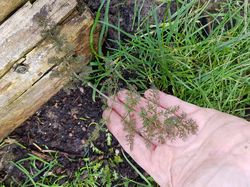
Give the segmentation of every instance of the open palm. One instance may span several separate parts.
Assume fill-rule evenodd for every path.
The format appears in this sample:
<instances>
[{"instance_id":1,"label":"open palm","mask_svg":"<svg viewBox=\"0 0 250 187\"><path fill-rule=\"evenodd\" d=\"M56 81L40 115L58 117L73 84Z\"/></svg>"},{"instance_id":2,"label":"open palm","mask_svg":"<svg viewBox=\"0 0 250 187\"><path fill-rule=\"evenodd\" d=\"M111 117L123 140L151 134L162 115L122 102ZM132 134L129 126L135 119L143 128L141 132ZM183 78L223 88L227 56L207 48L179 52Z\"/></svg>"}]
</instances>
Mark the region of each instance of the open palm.
<instances>
[{"instance_id":1,"label":"open palm","mask_svg":"<svg viewBox=\"0 0 250 187\"><path fill-rule=\"evenodd\" d=\"M167 140L163 145L156 142L151 142L151 146L146 146L143 134L139 132L142 125L140 118L140 108L152 99L152 90L147 90L134 110L134 114L138 131L135 136L133 149L131 150L126 138L127 133L124 129L122 120L126 114L126 109L125 104L128 92L124 89L108 102L109 108L104 111L103 116L107 121L107 125L109 129L129 155L147 172L152 176L159 185L164 186L173 186L182 187L189 186L196 187L194 186L202 187L209 186L213 187L222 186L250 186L250 125L246 120L211 109L203 108L190 104L170 95L159 92L158 110L163 110L172 106L179 106L182 111L186 113L188 117L196 121L198 128L197 134L191 135L184 141L181 138L174 141Z\"/></svg>"}]
</instances>

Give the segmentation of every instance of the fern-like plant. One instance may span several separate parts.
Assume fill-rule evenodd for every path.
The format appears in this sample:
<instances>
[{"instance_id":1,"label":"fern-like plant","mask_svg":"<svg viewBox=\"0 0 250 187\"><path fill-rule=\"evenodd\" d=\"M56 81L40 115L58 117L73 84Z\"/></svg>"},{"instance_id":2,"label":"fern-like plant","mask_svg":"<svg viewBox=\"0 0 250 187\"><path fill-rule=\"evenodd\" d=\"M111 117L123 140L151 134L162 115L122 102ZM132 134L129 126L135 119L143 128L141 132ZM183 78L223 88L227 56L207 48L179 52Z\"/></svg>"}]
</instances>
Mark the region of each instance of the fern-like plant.
<instances>
[{"instance_id":1,"label":"fern-like plant","mask_svg":"<svg viewBox=\"0 0 250 187\"><path fill-rule=\"evenodd\" d=\"M159 91L155 90L153 92L153 96L151 100L147 100L146 106L140 108L139 115L142 121L143 125L140 129L136 129L136 123L134 118L133 118L135 106L140 104L140 98L137 93L129 92L126 101L127 115L129 116L129 120L124 120L124 127L128 134L128 142L133 148L133 139L135 131L137 131L142 134L146 142L144 143L148 144L151 142L156 142L160 144L164 144L168 140L173 141L179 138L185 140L187 137L196 133L198 129L198 125L193 119L189 119L186 114L180 110L179 106L173 106L168 108L164 108L160 107L159 103Z\"/></svg>"},{"instance_id":2,"label":"fern-like plant","mask_svg":"<svg viewBox=\"0 0 250 187\"><path fill-rule=\"evenodd\" d=\"M144 102L138 93L134 91L128 91L126 101L124 105L126 110L126 114L122 118L124 129L127 133L126 137L131 149L133 149L134 142L134 138L136 133L140 133L144 137L146 145L148 145L152 142L156 142L159 144L163 144L167 141L174 141L178 138L185 140L188 136L196 134L198 130L198 126L196 122L192 119L188 118L187 114L181 111L180 106L172 106L168 108L164 108L160 107L159 102L159 91L155 90L153 92L151 100L146 100L146 105L141 106L139 102ZM135 115L139 115L141 119L142 123L142 127L139 127L135 124L139 122L136 121ZM88 85L107 99L108 97L95 88L89 83ZM134 109L140 107L139 112Z\"/></svg>"}]
</instances>

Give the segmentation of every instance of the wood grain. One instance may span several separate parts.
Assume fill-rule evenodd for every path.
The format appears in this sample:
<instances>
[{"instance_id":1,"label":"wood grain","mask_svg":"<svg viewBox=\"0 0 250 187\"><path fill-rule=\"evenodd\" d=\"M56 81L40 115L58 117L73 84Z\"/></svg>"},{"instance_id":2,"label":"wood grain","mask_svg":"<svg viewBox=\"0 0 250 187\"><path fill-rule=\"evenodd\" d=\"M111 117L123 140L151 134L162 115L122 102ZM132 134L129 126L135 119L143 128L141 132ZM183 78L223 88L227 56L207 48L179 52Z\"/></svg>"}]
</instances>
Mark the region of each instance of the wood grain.
<instances>
[{"instance_id":1,"label":"wood grain","mask_svg":"<svg viewBox=\"0 0 250 187\"><path fill-rule=\"evenodd\" d=\"M6 18L8 17L10 13L26 2L29 0L0 0L0 10L1 8L0 15L0 23Z\"/></svg>"},{"instance_id":2,"label":"wood grain","mask_svg":"<svg viewBox=\"0 0 250 187\"><path fill-rule=\"evenodd\" d=\"M43 39L40 33L42 29L36 21L36 17L39 15L46 17L52 22L56 24L62 21L70 15L74 10L77 5L76 0L40 0L32 4L28 2L22 7L18 11L2 24L0 26L0 78L7 72L8 72L13 65L27 53L35 47L37 43Z\"/></svg>"},{"instance_id":3,"label":"wood grain","mask_svg":"<svg viewBox=\"0 0 250 187\"><path fill-rule=\"evenodd\" d=\"M5 72L0 79L0 140L7 136L11 132L21 124L34 113L66 84L67 84L72 75L72 71L68 71L64 68L65 64L61 64L57 65L48 63L49 59L56 56L65 56L68 54L61 53L59 54L54 45L50 40L44 40L43 42L39 32L35 31L39 36L35 36L32 29L28 30L29 34L34 35L35 43L33 40L33 47L27 52L28 47L24 46L24 44L20 44L20 51L26 51L26 53L20 53L16 49L16 53L12 53L14 60L17 55L19 59L19 63L23 64L28 67L27 71L23 73L19 73L15 71L15 68L6 69L5 65ZM67 16L62 23L62 27L59 33L70 42L76 46L77 53L84 56L82 63L72 64L72 69L83 69L92 57L89 42L90 29L93 23L93 19L89 10L87 9L80 15L74 8L75 6L69 6L73 9L68 9L69 15L66 10L64 14ZM15 39L20 43L26 43L26 37L20 38L22 34ZM31 21L21 25L30 28L30 25L37 25ZM52 76L54 69L60 72L62 76ZM95 33L95 43L97 43L98 37L98 30ZM9 63L12 64L13 60L11 55L8 55ZM52 7L60 11L63 10L56 7L58 6L58 2L54 1L57 5ZM62 19L58 19L55 15L51 16L52 18L58 22ZM62 14L52 10L56 14L58 14L62 18ZM16 29L21 33L22 29L18 28ZM62 3L64 0L57 0ZM2 37L0 33L0 41ZM9 35L9 37L13 37L13 35ZM12 48L8 48L8 50L12 50ZM5 34L3 37L7 38ZM39 9L35 9L39 12ZM36 14L32 11L33 14Z\"/></svg>"}]
</instances>

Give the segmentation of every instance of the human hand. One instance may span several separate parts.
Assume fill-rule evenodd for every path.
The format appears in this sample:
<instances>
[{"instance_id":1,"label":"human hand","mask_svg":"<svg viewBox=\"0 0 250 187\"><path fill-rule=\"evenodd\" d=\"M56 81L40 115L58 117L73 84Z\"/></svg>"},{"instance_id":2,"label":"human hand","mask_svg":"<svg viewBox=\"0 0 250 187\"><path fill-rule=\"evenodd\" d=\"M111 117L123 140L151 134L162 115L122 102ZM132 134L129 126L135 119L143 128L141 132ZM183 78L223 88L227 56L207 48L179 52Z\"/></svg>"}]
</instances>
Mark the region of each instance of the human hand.
<instances>
[{"instance_id":1,"label":"human hand","mask_svg":"<svg viewBox=\"0 0 250 187\"><path fill-rule=\"evenodd\" d=\"M167 140L163 145L152 141L150 147L146 146L144 136L139 130L142 125L139 114L141 106L145 105L148 101L152 100L152 90L147 90L135 108L134 114L138 131L135 135L133 149L131 150L126 138L127 133L124 129L122 121L126 114L126 110L125 105L128 91L125 90L120 92L113 98L109 100L108 104L109 108L104 111L103 116L107 121L108 128L117 139L124 149L146 172L152 176L159 185L164 186L190 186L194 187L197 186L201 187L208 186L250 186L250 123L243 119L211 109L203 108L190 104L170 95L160 92L159 93L158 109L168 108L172 106L179 106L182 111L186 113L188 117L196 121L198 128L197 134L189 136L186 140L178 139L174 141Z\"/></svg>"}]
</instances>

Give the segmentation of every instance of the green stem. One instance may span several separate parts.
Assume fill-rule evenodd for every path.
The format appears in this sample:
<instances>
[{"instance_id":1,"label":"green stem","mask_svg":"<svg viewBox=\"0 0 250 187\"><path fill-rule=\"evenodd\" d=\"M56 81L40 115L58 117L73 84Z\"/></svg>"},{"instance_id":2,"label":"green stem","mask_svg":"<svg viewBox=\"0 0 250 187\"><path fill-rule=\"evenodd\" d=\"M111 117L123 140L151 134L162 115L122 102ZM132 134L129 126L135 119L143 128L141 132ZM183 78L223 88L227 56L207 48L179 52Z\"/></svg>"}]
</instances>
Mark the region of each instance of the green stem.
<instances>
[{"instance_id":1,"label":"green stem","mask_svg":"<svg viewBox=\"0 0 250 187\"><path fill-rule=\"evenodd\" d=\"M94 90L94 91L98 93L106 99L109 100L109 97L96 88L89 82L86 84Z\"/></svg>"}]
</instances>

